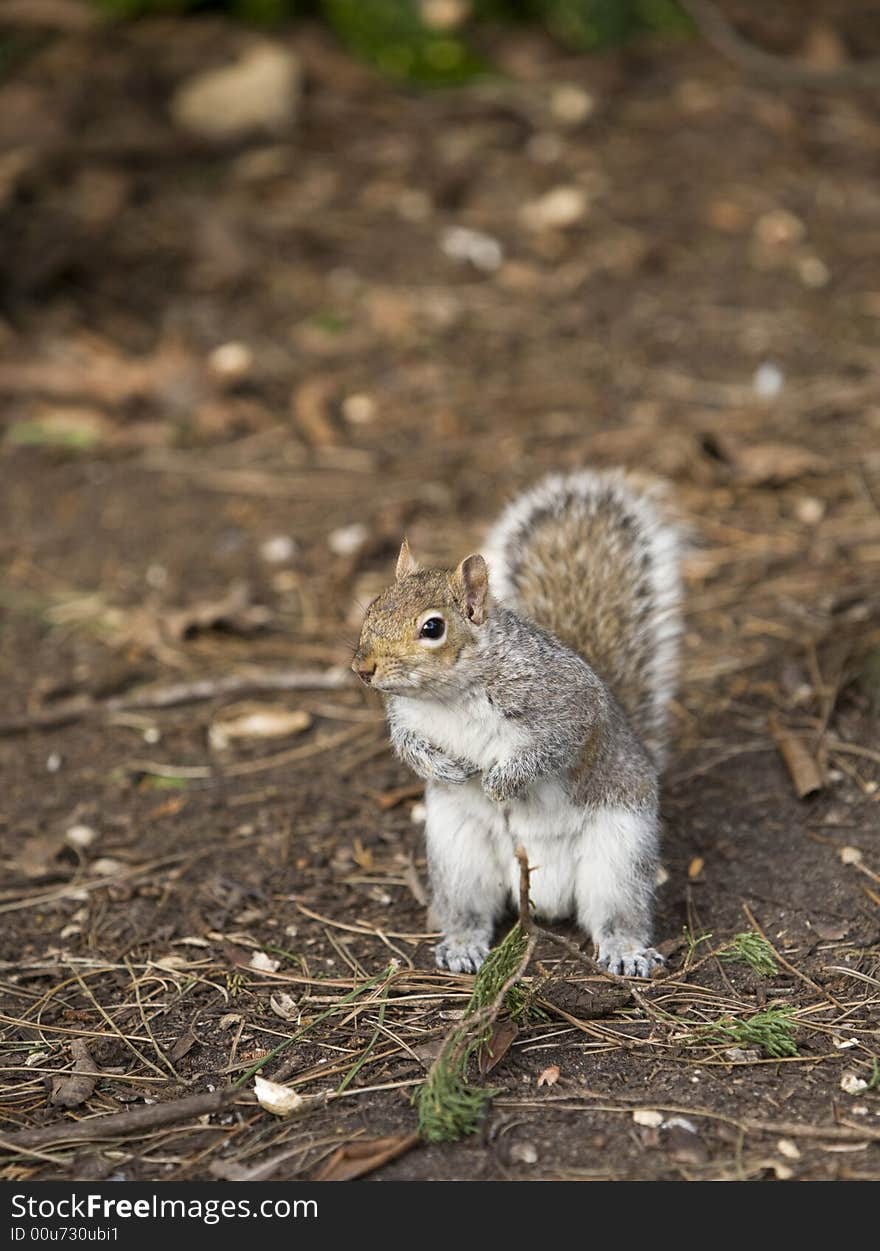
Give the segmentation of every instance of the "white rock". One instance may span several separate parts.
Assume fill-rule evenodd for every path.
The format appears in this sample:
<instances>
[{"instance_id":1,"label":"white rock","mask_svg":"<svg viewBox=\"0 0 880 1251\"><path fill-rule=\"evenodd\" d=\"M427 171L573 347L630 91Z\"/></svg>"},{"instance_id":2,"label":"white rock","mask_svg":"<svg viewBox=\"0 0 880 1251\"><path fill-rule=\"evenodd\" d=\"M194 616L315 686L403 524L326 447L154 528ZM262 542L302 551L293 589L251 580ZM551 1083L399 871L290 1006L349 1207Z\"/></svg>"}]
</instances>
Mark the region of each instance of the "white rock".
<instances>
[{"instance_id":1,"label":"white rock","mask_svg":"<svg viewBox=\"0 0 880 1251\"><path fill-rule=\"evenodd\" d=\"M800 1151L795 1142L790 1139L782 1138L777 1141L776 1147L779 1153L788 1159L799 1159L801 1155Z\"/></svg>"},{"instance_id":2,"label":"white rock","mask_svg":"<svg viewBox=\"0 0 880 1251\"><path fill-rule=\"evenodd\" d=\"M503 248L497 239L482 232L462 227L454 227L447 230L441 238L441 248L445 255L451 259L470 263L483 272L493 272L499 268L503 261Z\"/></svg>"},{"instance_id":3,"label":"white rock","mask_svg":"<svg viewBox=\"0 0 880 1251\"><path fill-rule=\"evenodd\" d=\"M47 757L46 764L46 769L51 773L57 772L62 768L63 758L58 752L53 752Z\"/></svg>"},{"instance_id":4,"label":"white rock","mask_svg":"<svg viewBox=\"0 0 880 1251\"><path fill-rule=\"evenodd\" d=\"M416 802L412 807L410 811L410 818L413 823L420 824L425 824L427 814L426 805L421 802Z\"/></svg>"},{"instance_id":5,"label":"white rock","mask_svg":"<svg viewBox=\"0 0 880 1251\"><path fill-rule=\"evenodd\" d=\"M860 1094L868 1088L868 1081L851 1072L847 1072L841 1077L840 1084L840 1088L846 1093L852 1095Z\"/></svg>"},{"instance_id":6,"label":"white rock","mask_svg":"<svg viewBox=\"0 0 880 1251\"><path fill-rule=\"evenodd\" d=\"M253 366L253 352L247 344L236 341L231 341L220 345L211 352L208 359L209 366L213 373L223 380L232 382L237 381L247 376Z\"/></svg>"},{"instance_id":7,"label":"white rock","mask_svg":"<svg viewBox=\"0 0 880 1251\"><path fill-rule=\"evenodd\" d=\"M659 1128L663 1123L664 1119L663 1115L659 1111L647 1109L637 1109L632 1114L632 1118L635 1123L642 1126L652 1128Z\"/></svg>"},{"instance_id":8,"label":"white rock","mask_svg":"<svg viewBox=\"0 0 880 1251\"><path fill-rule=\"evenodd\" d=\"M289 50L267 41L263 41L249 48L234 64L196 74L181 84L171 99L170 111L176 125L203 138L223 141L255 131L279 132L289 126L296 116L301 90L301 70L298 58Z\"/></svg>"},{"instance_id":9,"label":"white rock","mask_svg":"<svg viewBox=\"0 0 880 1251\"><path fill-rule=\"evenodd\" d=\"M863 858L863 853L859 848L851 846L845 846L839 849L838 854L840 859L843 864L859 864Z\"/></svg>"},{"instance_id":10,"label":"white rock","mask_svg":"<svg viewBox=\"0 0 880 1251\"><path fill-rule=\"evenodd\" d=\"M592 115L595 109L595 98L581 87L570 83L563 83L554 88L550 100L550 109L555 119L565 125L578 125Z\"/></svg>"},{"instance_id":11,"label":"white rock","mask_svg":"<svg viewBox=\"0 0 880 1251\"><path fill-rule=\"evenodd\" d=\"M279 1117L287 1117L302 1106L305 1101L303 1097L290 1087L264 1079L256 1074L255 1079L255 1093L259 1104L267 1111Z\"/></svg>"},{"instance_id":12,"label":"white rock","mask_svg":"<svg viewBox=\"0 0 880 1251\"><path fill-rule=\"evenodd\" d=\"M272 564L284 564L292 558L296 550L296 542L288 535L276 535L264 541L260 546L260 554L263 560Z\"/></svg>"},{"instance_id":13,"label":"white rock","mask_svg":"<svg viewBox=\"0 0 880 1251\"><path fill-rule=\"evenodd\" d=\"M785 378L781 369L772 362L763 362L755 372L753 379L753 389L760 398L772 398L778 396L784 388Z\"/></svg>"},{"instance_id":14,"label":"white rock","mask_svg":"<svg viewBox=\"0 0 880 1251\"><path fill-rule=\"evenodd\" d=\"M560 186L552 189L539 198L524 205L521 211L521 219L526 227L533 230L562 229L574 226L586 215L588 208L588 201L584 192L579 188L572 186Z\"/></svg>"},{"instance_id":15,"label":"white rock","mask_svg":"<svg viewBox=\"0 0 880 1251\"><path fill-rule=\"evenodd\" d=\"M91 866L93 872L100 876L112 876L116 874L121 870L127 867L124 863L116 859L108 857L104 857L94 861Z\"/></svg>"},{"instance_id":16,"label":"white rock","mask_svg":"<svg viewBox=\"0 0 880 1251\"><path fill-rule=\"evenodd\" d=\"M369 533L366 526L361 523L354 523L348 526L342 527L332 532L328 538L328 545L335 554L341 556L352 556L361 550L369 537Z\"/></svg>"},{"instance_id":17,"label":"white rock","mask_svg":"<svg viewBox=\"0 0 880 1251\"><path fill-rule=\"evenodd\" d=\"M69 827L65 833L65 841L70 845L79 849L84 849L90 846L96 841L98 836L96 831L91 827L80 824Z\"/></svg>"},{"instance_id":18,"label":"white rock","mask_svg":"<svg viewBox=\"0 0 880 1251\"><path fill-rule=\"evenodd\" d=\"M827 285L831 278L831 272L827 265L817 256L804 256L797 262L797 269L800 279L804 286L814 289L819 289Z\"/></svg>"},{"instance_id":19,"label":"white rock","mask_svg":"<svg viewBox=\"0 0 880 1251\"><path fill-rule=\"evenodd\" d=\"M351 424L356 425L368 424L374 420L376 413L376 403L369 395L357 393L344 398L341 407L343 418Z\"/></svg>"},{"instance_id":20,"label":"white rock","mask_svg":"<svg viewBox=\"0 0 880 1251\"><path fill-rule=\"evenodd\" d=\"M249 964L251 968L257 971L271 973L277 972L280 967L280 961L271 958L265 953L261 951L255 951L252 955Z\"/></svg>"}]
</instances>

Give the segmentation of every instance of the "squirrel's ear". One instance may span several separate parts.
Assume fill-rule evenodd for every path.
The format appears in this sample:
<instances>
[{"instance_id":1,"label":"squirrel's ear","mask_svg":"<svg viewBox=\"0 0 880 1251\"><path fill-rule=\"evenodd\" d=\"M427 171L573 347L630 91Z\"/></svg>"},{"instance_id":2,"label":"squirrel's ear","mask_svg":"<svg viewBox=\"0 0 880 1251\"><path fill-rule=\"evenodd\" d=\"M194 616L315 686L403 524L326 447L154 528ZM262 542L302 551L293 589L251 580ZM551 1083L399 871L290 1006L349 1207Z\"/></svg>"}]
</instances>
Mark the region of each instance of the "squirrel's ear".
<instances>
[{"instance_id":1,"label":"squirrel's ear","mask_svg":"<svg viewBox=\"0 0 880 1251\"><path fill-rule=\"evenodd\" d=\"M407 539L404 538L399 554L396 569L396 579L400 580L419 571L420 567L418 563L412 555Z\"/></svg>"},{"instance_id":2,"label":"squirrel's ear","mask_svg":"<svg viewBox=\"0 0 880 1251\"><path fill-rule=\"evenodd\" d=\"M452 583L462 603L466 616L476 624L481 625L485 621L487 613L488 581L488 570L484 558L478 554L472 554L464 559L452 575Z\"/></svg>"}]
</instances>

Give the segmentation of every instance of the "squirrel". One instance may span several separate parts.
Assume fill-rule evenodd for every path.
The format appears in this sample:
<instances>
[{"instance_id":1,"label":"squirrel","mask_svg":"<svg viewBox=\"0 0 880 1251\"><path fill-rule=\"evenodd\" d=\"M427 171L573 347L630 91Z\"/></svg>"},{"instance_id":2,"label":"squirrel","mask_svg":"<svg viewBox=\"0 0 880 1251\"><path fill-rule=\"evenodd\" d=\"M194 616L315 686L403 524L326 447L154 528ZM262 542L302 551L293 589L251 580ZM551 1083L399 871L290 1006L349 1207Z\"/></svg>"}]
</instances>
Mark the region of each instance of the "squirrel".
<instances>
[{"instance_id":1,"label":"squirrel","mask_svg":"<svg viewBox=\"0 0 880 1251\"><path fill-rule=\"evenodd\" d=\"M368 606L352 667L364 683L383 694L393 749L425 783L426 835L432 906L443 933L435 952L438 966L454 972L476 972L488 954L495 924L518 892L517 844L523 845L534 867L530 896L537 914L551 920L572 916L596 944L598 965L615 974L646 977L664 960L652 945L653 900L659 851L658 775L667 753L669 706L677 678L681 627L680 546L678 527L661 516L654 489L638 489L621 470L550 476L511 502L489 533L485 556L470 554L453 570L421 568L403 538L394 583Z\"/></svg>"}]
</instances>

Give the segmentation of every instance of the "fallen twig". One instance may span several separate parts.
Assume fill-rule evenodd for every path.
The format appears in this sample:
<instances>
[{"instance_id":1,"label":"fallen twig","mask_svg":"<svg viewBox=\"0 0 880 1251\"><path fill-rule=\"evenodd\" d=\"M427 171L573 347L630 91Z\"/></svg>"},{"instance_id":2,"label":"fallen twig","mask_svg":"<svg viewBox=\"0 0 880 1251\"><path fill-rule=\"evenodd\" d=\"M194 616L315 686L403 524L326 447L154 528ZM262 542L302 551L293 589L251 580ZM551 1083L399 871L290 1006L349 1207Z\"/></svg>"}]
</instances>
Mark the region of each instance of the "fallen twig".
<instances>
[{"instance_id":1,"label":"fallen twig","mask_svg":"<svg viewBox=\"0 0 880 1251\"><path fill-rule=\"evenodd\" d=\"M165 686L148 687L128 697L116 697L102 701L79 697L56 706L0 721L0 737L24 733L30 730L52 729L93 717L124 712L158 710L230 696L247 696L270 692L309 690L342 690L354 685L354 679L347 669L336 668L327 670L314 670L243 673L176 683Z\"/></svg>"},{"instance_id":2,"label":"fallen twig","mask_svg":"<svg viewBox=\"0 0 880 1251\"><path fill-rule=\"evenodd\" d=\"M820 89L861 88L876 88L880 83L880 61L876 58L834 69L816 67L768 52L756 46L742 36L711 0L679 0L681 7L691 18L705 40L726 59L753 76L778 85L810 87Z\"/></svg>"},{"instance_id":3,"label":"fallen twig","mask_svg":"<svg viewBox=\"0 0 880 1251\"><path fill-rule=\"evenodd\" d=\"M21 1148L31 1148L67 1142L91 1142L134 1133L142 1134L150 1130L219 1111L234 1100L251 1100L236 1087L225 1087L216 1091L152 1105L126 1112L97 1116L72 1122L65 1122L17 1132L4 1137L0 1146L11 1151Z\"/></svg>"}]
</instances>

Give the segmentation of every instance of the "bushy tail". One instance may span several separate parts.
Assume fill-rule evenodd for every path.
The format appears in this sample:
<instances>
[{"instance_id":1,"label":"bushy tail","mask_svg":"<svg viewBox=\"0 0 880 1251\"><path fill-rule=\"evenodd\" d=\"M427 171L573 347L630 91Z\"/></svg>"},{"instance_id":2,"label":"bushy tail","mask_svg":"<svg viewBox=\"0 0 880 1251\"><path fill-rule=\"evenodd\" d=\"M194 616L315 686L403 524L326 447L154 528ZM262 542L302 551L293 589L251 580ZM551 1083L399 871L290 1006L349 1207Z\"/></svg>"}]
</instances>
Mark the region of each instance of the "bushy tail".
<instances>
[{"instance_id":1,"label":"bushy tail","mask_svg":"<svg viewBox=\"0 0 880 1251\"><path fill-rule=\"evenodd\" d=\"M680 544L678 529L657 512L657 491L637 489L621 472L597 473L587 471L550 476L512 502L489 534L487 546L491 590L502 603L546 629L584 657L609 686L658 765L664 762L668 735L669 703L677 684L681 623Z\"/></svg>"}]
</instances>

